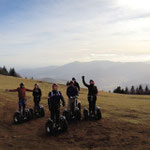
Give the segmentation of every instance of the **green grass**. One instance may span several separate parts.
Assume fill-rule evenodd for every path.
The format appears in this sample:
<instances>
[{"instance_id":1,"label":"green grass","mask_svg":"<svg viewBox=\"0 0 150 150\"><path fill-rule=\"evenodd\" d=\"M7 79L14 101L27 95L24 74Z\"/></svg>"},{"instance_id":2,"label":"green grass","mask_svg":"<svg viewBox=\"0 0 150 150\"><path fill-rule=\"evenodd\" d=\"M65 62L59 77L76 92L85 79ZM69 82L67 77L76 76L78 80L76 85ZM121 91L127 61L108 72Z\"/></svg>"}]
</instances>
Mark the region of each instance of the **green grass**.
<instances>
[{"instance_id":1,"label":"green grass","mask_svg":"<svg viewBox=\"0 0 150 150\"><path fill-rule=\"evenodd\" d=\"M114 120L118 120L131 123L134 124L142 124L148 126L149 126L150 122L150 96L142 96L124 95L114 94L102 92L99 92L99 97L98 95L97 103L101 108L103 113L103 117L106 118L111 118ZM0 76L0 98L4 98L5 102L0 100L0 108L4 106L8 101L12 101L17 104L15 105L17 110L17 105L18 100L17 93L7 92L5 92L5 89L14 89L18 87L20 82L24 82L26 87L26 88L33 89L35 83L39 84L43 94L42 99L42 103L46 108L47 106L47 99L48 93L52 90L51 86L52 86L50 83L42 82L31 80L6 76ZM80 95L79 98L82 104L82 106L88 106L87 95L87 89L81 89ZM59 89L62 93L63 94L66 101L67 102L66 90L66 86L64 85L59 85ZM28 105L33 105L33 100L32 93L28 92L27 95Z\"/></svg>"}]
</instances>

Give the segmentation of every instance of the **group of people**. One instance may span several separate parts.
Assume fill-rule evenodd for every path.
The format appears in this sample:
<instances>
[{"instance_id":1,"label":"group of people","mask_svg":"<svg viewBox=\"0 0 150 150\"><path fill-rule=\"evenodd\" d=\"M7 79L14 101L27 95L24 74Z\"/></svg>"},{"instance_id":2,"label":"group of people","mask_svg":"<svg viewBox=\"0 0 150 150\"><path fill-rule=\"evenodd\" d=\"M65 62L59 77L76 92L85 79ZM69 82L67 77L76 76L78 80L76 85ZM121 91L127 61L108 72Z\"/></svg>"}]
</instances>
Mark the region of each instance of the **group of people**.
<instances>
[{"instance_id":1,"label":"group of people","mask_svg":"<svg viewBox=\"0 0 150 150\"><path fill-rule=\"evenodd\" d=\"M16 88L18 89L8 90L8 89L5 91L12 92L18 92L18 96L19 100L18 104L19 106L19 112L21 113L22 108L23 110L23 114L24 116L26 105L26 92L31 92L33 93L34 103L34 110L38 110L39 106L40 108L40 103L42 94L41 90L38 84L35 84L34 88L33 90L25 88L25 87L24 83L20 83L20 87ZM63 107L64 107L66 103L62 94L58 89L58 85L57 84L53 84L52 86L52 90L48 95L48 105L50 112L50 118L54 121L56 121L56 124L59 125L60 107L60 101L62 101L62 103ZM90 115L95 115L95 108L98 92L98 90L93 80L90 80L89 84L88 85L85 81L85 77L83 75L82 77L82 81L84 85L88 88L88 93L89 111ZM72 97L79 96L80 89L80 85L79 84L74 77L71 81L67 83L67 93L66 91L68 98L68 105L69 107L70 98Z\"/></svg>"}]
</instances>

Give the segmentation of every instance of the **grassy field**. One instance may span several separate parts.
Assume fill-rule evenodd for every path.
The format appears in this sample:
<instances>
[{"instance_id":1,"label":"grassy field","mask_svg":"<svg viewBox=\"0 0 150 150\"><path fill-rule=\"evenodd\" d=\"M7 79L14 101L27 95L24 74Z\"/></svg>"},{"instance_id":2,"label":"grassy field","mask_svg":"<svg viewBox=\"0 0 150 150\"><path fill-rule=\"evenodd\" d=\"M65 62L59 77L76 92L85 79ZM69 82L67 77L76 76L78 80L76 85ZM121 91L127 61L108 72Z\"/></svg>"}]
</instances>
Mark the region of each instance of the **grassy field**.
<instances>
[{"instance_id":1,"label":"grassy field","mask_svg":"<svg viewBox=\"0 0 150 150\"><path fill-rule=\"evenodd\" d=\"M98 98L97 103L101 108L103 115L103 119L100 121L83 121L74 124L70 124L67 132L56 137L46 137L44 127L45 123L49 116L49 113L47 105L47 98L48 94L51 89L51 84L44 82L38 82L41 88L43 94L42 99L42 104L45 108L46 112L46 117L35 120L19 125L14 125L12 120L13 114L18 108L18 98L16 93L5 92L5 88L12 89L17 88L20 82L24 82L26 87L32 89L34 85L37 81L12 77L0 76L0 150L19 149L27 150L34 149L39 149L78 150L83 149L112 150L133 150L150 150L150 96L144 96L122 95L100 92ZM87 105L87 89L81 89L80 95L79 99L80 99L83 107ZM32 93L27 93L27 101L28 107L33 106L33 102ZM59 89L63 94L67 102L66 91L66 86L63 85L59 85Z\"/></svg>"}]
</instances>

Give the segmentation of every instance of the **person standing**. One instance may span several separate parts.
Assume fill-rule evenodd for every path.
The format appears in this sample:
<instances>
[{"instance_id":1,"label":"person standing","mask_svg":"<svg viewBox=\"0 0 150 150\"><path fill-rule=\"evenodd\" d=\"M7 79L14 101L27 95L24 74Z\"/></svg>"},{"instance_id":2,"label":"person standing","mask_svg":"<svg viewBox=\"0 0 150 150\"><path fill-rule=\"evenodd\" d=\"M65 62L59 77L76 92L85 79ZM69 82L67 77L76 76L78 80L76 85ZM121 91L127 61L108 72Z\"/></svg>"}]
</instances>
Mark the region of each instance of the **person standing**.
<instances>
[{"instance_id":1,"label":"person standing","mask_svg":"<svg viewBox=\"0 0 150 150\"><path fill-rule=\"evenodd\" d=\"M42 94L41 89L40 89L38 84L35 84L33 91L34 103L34 112L39 111L40 107L40 103Z\"/></svg>"},{"instance_id":2,"label":"person standing","mask_svg":"<svg viewBox=\"0 0 150 150\"><path fill-rule=\"evenodd\" d=\"M6 89L6 92L18 92L18 96L19 100L18 104L19 106L19 111L21 114L22 107L23 109L23 116L25 114L26 102L26 91L31 92L32 92L34 91L26 88L25 87L24 83L20 83L20 87L19 87L16 89L12 89L10 90Z\"/></svg>"},{"instance_id":3,"label":"person standing","mask_svg":"<svg viewBox=\"0 0 150 150\"><path fill-rule=\"evenodd\" d=\"M79 92L80 90L80 85L79 84L73 76L72 81L74 85L78 90Z\"/></svg>"},{"instance_id":4,"label":"person standing","mask_svg":"<svg viewBox=\"0 0 150 150\"><path fill-rule=\"evenodd\" d=\"M88 96L89 108L89 112L91 116L94 115L95 115L95 109L96 103L98 92L98 90L96 86L95 85L94 81L92 80L91 79L89 83L91 84L87 84L85 81L85 77L83 75L82 77L82 81L84 85L88 88Z\"/></svg>"},{"instance_id":5,"label":"person standing","mask_svg":"<svg viewBox=\"0 0 150 150\"><path fill-rule=\"evenodd\" d=\"M60 101L62 101L63 108L65 106L65 102L63 97L60 91L58 91L58 87L57 84L53 84L52 87L52 91L49 93L48 98L48 103L49 109L51 113L50 118L55 122L56 119L56 126L59 127L59 123L60 111Z\"/></svg>"}]
</instances>

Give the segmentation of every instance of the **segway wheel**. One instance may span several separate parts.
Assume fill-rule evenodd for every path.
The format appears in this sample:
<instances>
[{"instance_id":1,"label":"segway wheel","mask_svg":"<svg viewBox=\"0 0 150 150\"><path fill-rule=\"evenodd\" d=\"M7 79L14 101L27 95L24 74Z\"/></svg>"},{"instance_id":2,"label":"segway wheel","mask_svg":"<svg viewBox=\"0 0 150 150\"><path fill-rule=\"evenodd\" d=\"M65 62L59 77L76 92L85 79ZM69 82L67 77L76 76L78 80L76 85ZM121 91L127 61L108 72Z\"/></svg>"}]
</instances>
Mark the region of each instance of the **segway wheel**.
<instances>
[{"instance_id":1,"label":"segway wheel","mask_svg":"<svg viewBox=\"0 0 150 150\"><path fill-rule=\"evenodd\" d=\"M29 109L26 109L25 112L25 121L29 121L31 118L30 112Z\"/></svg>"},{"instance_id":2,"label":"segway wheel","mask_svg":"<svg viewBox=\"0 0 150 150\"><path fill-rule=\"evenodd\" d=\"M34 115L34 112L32 108L29 109L30 114L30 118L33 119Z\"/></svg>"},{"instance_id":3,"label":"segway wheel","mask_svg":"<svg viewBox=\"0 0 150 150\"><path fill-rule=\"evenodd\" d=\"M75 112L75 117L77 121L80 121L81 119L81 113L78 107L77 109L76 107Z\"/></svg>"},{"instance_id":4,"label":"segway wheel","mask_svg":"<svg viewBox=\"0 0 150 150\"><path fill-rule=\"evenodd\" d=\"M45 112L43 107L40 107L40 117L44 117L45 116Z\"/></svg>"},{"instance_id":5,"label":"segway wheel","mask_svg":"<svg viewBox=\"0 0 150 150\"><path fill-rule=\"evenodd\" d=\"M53 133L53 121L50 119L49 118L45 125L45 130L47 135L52 135Z\"/></svg>"},{"instance_id":6,"label":"segway wheel","mask_svg":"<svg viewBox=\"0 0 150 150\"><path fill-rule=\"evenodd\" d=\"M63 115L66 119L68 123L69 121L69 117L70 119L69 114L69 113L67 109L66 108L63 112Z\"/></svg>"},{"instance_id":7,"label":"segway wheel","mask_svg":"<svg viewBox=\"0 0 150 150\"><path fill-rule=\"evenodd\" d=\"M64 132L68 130L68 123L65 117L63 116L61 116L60 119L60 127L63 133Z\"/></svg>"},{"instance_id":8,"label":"segway wheel","mask_svg":"<svg viewBox=\"0 0 150 150\"><path fill-rule=\"evenodd\" d=\"M19 112L15 112L14 116L13 117L14 124L18 124L21 123L21 114Z\"/></svg>"},{"instance_id":9,"label":"segway wheel","mask_svg":"<svg viewBox=\"0 0 150 150\"><path fill-rule=\"evenodd\" d=\"M88 120L88 109L85 107L83 111L84 116L84 120Z\"/></svg>"},{"instance_id":10,"label":"segway wheel","mask_svg":"<svg viewBox=\"0 0 150 150\"><path fill-rule=\"evenodd\" d=\"M99 107L96 107L96 119L98 120L102 119L102 115L101 111Z\"/></svg>"}]
</instances>

